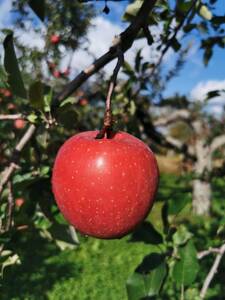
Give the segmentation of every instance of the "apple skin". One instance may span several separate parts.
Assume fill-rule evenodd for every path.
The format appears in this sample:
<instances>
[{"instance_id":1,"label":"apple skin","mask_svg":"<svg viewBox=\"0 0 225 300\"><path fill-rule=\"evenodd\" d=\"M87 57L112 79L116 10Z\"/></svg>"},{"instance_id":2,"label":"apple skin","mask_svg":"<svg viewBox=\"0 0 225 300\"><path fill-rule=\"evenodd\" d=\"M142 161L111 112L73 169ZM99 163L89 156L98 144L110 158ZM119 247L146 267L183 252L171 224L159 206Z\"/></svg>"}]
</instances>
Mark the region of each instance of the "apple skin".
<instances>
[{"instance_id":1,"label":"apple skin","mask_svg":"<svg viewBox=\"0 0 225 300\"><path fill-rule=\"evenodd\" d=\"M18 129L19 130L24 128L26 124L26 121L22 119L16 119L14 122L14 128Z\"/></svg>"},{"instance_id":2,"label":"apple skin","mask_svg":"<svg viewBox=\"0 0 225 300\"><path fill-rule=\"evenodd\" d=\"M51 43L54 44L58 44L60 40L60 36L55 34L53 34L50 38Z\"/></svg>"},{"instance_id":3,"label":"apple skin","mask_svg":"<svg viewBox=\"0 0 225 300\"><path fill-rule=\"evenodd\" d=\"M124 132L118 132L114 134L112 138L94 139L99 131L87 131L75 135L69 139L63 144L58 153L53 167L52 184L53 192L58 206L65 218L77 229L82 233L94 237L108 239L119 238L129 233L137 227L145 218L151 209L157 189L159 176L157 163L154 155L147 145L140 140Z\"/></svg>"},{"instance_id":4,"label":"apple skin","mask_svg":"<svg viewBox=\"0 0 225 300\"><path fill-rule=\"evenodd\" d=\"M15 203L16 207L20 208L24 203L24 199L22 198L17 198L15 201Z\"/></svg>"}]
</instances>

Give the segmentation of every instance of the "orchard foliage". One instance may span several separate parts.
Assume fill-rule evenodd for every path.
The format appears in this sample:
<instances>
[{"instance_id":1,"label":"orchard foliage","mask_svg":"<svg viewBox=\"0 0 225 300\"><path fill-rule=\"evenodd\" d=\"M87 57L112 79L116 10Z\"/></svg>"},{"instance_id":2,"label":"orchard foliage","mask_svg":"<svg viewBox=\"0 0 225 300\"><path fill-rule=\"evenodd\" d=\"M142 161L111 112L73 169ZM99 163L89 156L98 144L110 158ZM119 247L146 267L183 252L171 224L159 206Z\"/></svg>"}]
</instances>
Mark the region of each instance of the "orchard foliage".
<instances>
[{"instance_id":1,"label":"orchard foliage","mask_svg":"<svg viewBox=\"0 0 225 300\"><path fill-rule=\"evenodd\" d=\"M218 169L207 177L213 187L211 217L196 217L192 212L192 180L197 176L194 172L183 177L162 176L156 204L150 217L133 233L120 241L110 241L111 245L104 248L105 242L84 238L68 224L58 210L51 189L52 166L58 149L71 135L83 131L100 129L104 119L104 104L108 88L108 79L100 66L98 74L95 69L95 80L75 87L68 97L57 98L58 92L69 90L67 83L75 73L70 64L61 66L65 53L71 56L83 43L92 18L95 14L93 5L76 1L21 1L13 1L16 19L12 29L3 29L1 34L4 49L3 64L0 69L0 162L1 166L0 187L0 218L1 286L4 298L25 299L21 291L16 295L6 287L19 275L13 270L28 272L25 263L30 252L32 240L38 241L37 247L44 243L50 255L71 255L70 248L78 255L79 270L84 267L83 257L92 257L91 252L113 255L117 245L121 250L121 254L117 254L121 263L118 268L121 272L121 286L126 287L128 299L134 300L143 299L223 299L225 293L223 281L224 262L223 258L224 228L224 216L225 208L222 197L224 189L224 171L221 167L224 163L224 143L214 154L214 158L221 159ZM141 48L136 54L134 65L125 61L121 68L122 79L118 80L113 95L113 108L114 128L126 131L142 139L158 154L165 154L170 150L181 155L186 164L193 164L195 157L187 151L187 146L198 138L190 128L192 120L201 120L205 130L205 145L212 143L215 137L223 134L224 120L210 116L203 110L210 99L224 92L215 90L210 92L205 102L191 102L185 97L176 96L171 99L163 99L162 93L170 79L176 76L186 62L192 34L198 37L198 45L203 51L203 60L206 66L213 57L213 52L216 46L224 48L224 16L215 13L218 4L216 0L204 1L158 1L134 38L146 38L155 56L149 61L143 60ZM191 119L187 122L175 123L163 131L159 124L160 117L183 109L187 111ZM19 28L24 31L33 30L43 43L43 48L24 46L15 31ZM124 21L134 24L141 6L145 1L131 1L124 14ZM163 65L163 58L169 49L176 53L176 61L171 69ZM206 286L206 279L214 260L214 256L219 257L221 261L213 275L213 281ZM92 299L105 299L101 294L101 287L93 278L93 289L97 286ZM101 267L101 258L96 258L93 253L93 268L104 272ZM3 184L8 165L13 168L13 175ZM22 148L20 142L26 134L29 127L33 131ZM112 295L111 299L120 299L123 292L115 294L109 289L104 295ZM125 51L132 46L133 40L122 41ZM90 295L83 289L78 299L89 299ZM128 258L127 252L135 257L136 249L138 253L139 261ZM58 254L55 245L62 250L69 249L65 254ZM67 296L63 295L64 299L71 299L71 285ZM202 251L212 248L216 250L204 255ZM92 279L82 279L88 287ZM40 249L40 256L46 257L46 253ZM26 296L30 299L31 292L26 290ZM57 265L61 273L60 262L55 259ZM100 275L92 274L105 283ZM79 278L77 270L72 276ZM113 268L113 258L108 265ZM45 294L42 299L52 299ZM58 281L53 275L51 281ZM70 264L76 262L76 256ZM128 260L129 268L124 264ZM118 275L115 269L112 274Z\"/></svg>"}]
</instances>

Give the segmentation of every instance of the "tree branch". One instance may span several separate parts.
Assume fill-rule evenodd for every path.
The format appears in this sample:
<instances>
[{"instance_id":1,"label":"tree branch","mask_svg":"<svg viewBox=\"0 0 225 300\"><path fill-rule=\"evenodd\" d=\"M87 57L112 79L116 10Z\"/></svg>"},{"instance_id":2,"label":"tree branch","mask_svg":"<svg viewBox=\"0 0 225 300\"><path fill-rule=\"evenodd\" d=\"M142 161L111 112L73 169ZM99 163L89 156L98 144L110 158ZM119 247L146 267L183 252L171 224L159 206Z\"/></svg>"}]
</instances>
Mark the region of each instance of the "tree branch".
<instances>
[{"instance_id":1,"label":"tree branch","mask_svg":"<svg viewBox=\"0 0 225 300\"><path fill-rule=\"evenodd\" d=\"M5 230L7 231L11 228L13 220L13 215L14 201L13 196L12 183L10 180L8 183L8 191L9 189L8 196L8 210L6 218L6 226Z\"/></svg>"},{"instance_id":2,"label":"tree branch","mask_svg":"<svg viewBox=\"0 0 225 300\"><path fill-rule=\"evenodd\" d=\"M200 298L203 299L204 299L210 284L213 278L217 272L220 262L225 252L225 244L223 244L219 249L219 251L210 270L205 280L202 288L200 292Z\"/></svg>"},{"instance_id":3,"label":"tree branch","mask_svg":"<svg viewBox=\"0 0 225 300\"><path fill-rule=\"evenodd\" d=\"M210 150L212 154L215 150L216 150L224 145L225 145L225 134L218 136L214 138L210 146Z\"/></svg>"},{"instance_id":4,"label":"tree branch","mask_svg":"<svg viewBox=\"0 0 225 300\"><path fill-rule=\"evenodd\" d=\"M187 158L193 160L191 161L196 160L196 157L190 151L189 147L185 144L184 144L177 140L170 137L165 136L161 133L156 130L147 112L143 111L139 106L137 106L136 115L139 120L143 126L146 134L151 139L159 145L163 147L167 147L176 151L176 152L183 153L185 154Z\"/></svg>"},{"instance_id":5,"label":"tree branch","mask_svg":"<svg viewBox=\"0 0 225 300\"><path fill-rule=\"evenodd\" d=\"M113 44L110 48L107 53L106 53L96 60L91 65L81 72L69 83L64 87L63 91L54 97L52 105L53 112L58 106L60 101L62 101L70 95L82 84L91 76L97 72L106 65L110 62L117 57L117 52L118 46L124 54L132 45L139 32L143 27L146 23L146 19L147 19L149 15L157 1L158 0L144 0L142 5L139 11L133 21L128 27L127 29L114 39Z\"/></svg>"},{"instance_id":6,"label":"tree branch","mask_svg":"<svg viewBox=\"0 0 225 300\"><path fill-rule=\"evenodd\" d=\"M158 119L155 122L154 120L154 125L157 126L161 126L168 125L173 122L175 121L182 120L186 121L190 119L190 112L187 110L183 109L172 112L170 115L166 116L163 116Z\"/></svg>"},{"instance_id":7,"label":"tree branch","mask_svg":"<svg viewBox=\"0 0 225 300\"><path fill-rule=\"evenodd\" d=\"M6 183L10 180L11 176L13 173L18 167L17 163L19 159L19 155L22 150L24 147L26 145L33 135L35 131L36 128L33 124L29 126L29 127L20 140L16 146L13 154L13 158L8 167L3 171L1 180L0 181L0 196Z\"/></svg>"},{"instance_id":8,"label":"tree branch","mask_svg":"<svg viewBox=\"0 0 225 300\"><path fill-rule=\"evenodd\" d=\"M23 115L21 114L13 114L11 115L0 115L0 120L14 120L23 118Z\"/></svg>"}]
</instances>

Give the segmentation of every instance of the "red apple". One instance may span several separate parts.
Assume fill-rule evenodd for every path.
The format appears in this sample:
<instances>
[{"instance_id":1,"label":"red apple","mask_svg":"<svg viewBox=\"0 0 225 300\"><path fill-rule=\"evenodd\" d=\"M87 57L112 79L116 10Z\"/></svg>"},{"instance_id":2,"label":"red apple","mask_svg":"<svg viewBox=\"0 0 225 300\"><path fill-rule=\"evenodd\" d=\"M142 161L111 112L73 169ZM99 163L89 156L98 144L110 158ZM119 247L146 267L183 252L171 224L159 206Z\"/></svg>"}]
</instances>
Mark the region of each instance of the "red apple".
<instances>
[{"instance_id":1,"label":"red apple","mask_svg":"<svg viewBox=\"0 0 225 300\"><path fill-rule=\"evenodd\" d=\"M11 97L12 95L11 91L7 89L5 89L4 94L5 97Z\"/></svg>"},{"instance_id":2,"label":"red apple","mask_svg":"<svg viewBox=\"0 0 225 300\"><path fill-rule=\"evenodd\" d=\"M60 40L60 36L56 34L52 34L54 35L51 35L50 40L52 44L58 44Z\"/></svg>"},{"instance_id":3,"label":"red apple","mask_svg":"<svg viewBox=\"0 0 225 300\"><path fill-rule=\"evenodd\" d=\"M24 204L24 199L22 198L18 198L16 199L15 200L15 206L19 208Z\"/></svg>"},{"instance_id":4,"label":"red apple","mask_svg":"<svg viewBox=\"0 0 225 300\"><path fill-rule=\"evenodd\" d=\"M84 98L81 98L79 101L80 106L84 106L88 105L88 101L89 103L88 99Z\"/></svg>"},{"instance_id":5,"label":"red apple","mask_svg":"<svg viewBox=\"0 0 225 300\"><path fill-rule=\"evenodd\" d=\"M60 71L56 70L53 72L53 76L56 78L60 78L61 76L61 75Z\"/></svg>"},{"instance_id":6,"label":"red apple","mask_svg":"<svg viewBox=\"0 0 225 300\"><path fill-rule=\"evenodd\" d=\"M16 105L12 103L9 103L7 106L8 111L9 110L13 110L16 109Z\"/></svg>"},{"instance_id":7,"label":"red apple","mask_svg":"<svg viewBox=\"0 0 225 300\"><path fill-rule=\"evenodd\" d=\"M14 122L14 127L17 129L23 129L25 127L26 121L22 119L16 119Z\"/></svg>"},{"instance_id":8,"label":"red apple","mask_svg":"<svg viewBox=\"0 0 225 300\"><path fill-rule=\"evenodd\" d=\"M140 140L124 132L116 132L111 138L95 139L98 131L89 131L75 135L65 142L58 152L53 169L52 186L54 195L59 208L67 220L82 233L99 238L116 238L121 237L127 234L137 227L145 218L152 207L158 184L158 169L156 160L154 155L147 145Z\"/></svg>"}]
</instances>

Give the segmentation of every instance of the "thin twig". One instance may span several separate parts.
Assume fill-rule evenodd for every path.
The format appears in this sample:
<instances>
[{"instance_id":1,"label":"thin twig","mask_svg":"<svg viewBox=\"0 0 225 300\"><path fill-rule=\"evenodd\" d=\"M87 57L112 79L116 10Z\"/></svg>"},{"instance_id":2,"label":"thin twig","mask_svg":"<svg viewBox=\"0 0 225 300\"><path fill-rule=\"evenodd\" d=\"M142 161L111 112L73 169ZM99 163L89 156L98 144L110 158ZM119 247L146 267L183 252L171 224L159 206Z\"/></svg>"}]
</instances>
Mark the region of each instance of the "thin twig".
<instances>
[{"instance_id":1,"label":"thin twig","mask_svg":"<svg viewBox=\"0 0 225 300\"><path fill-rule=\"evenodd\" d=\"M8 183L8 191L9 189L8 196L8 209L6 219L6 225L5 230L8 231L11 227L12 226L13 214L14 203L12 187L12 183L10 180Z\"/></svg>"},{"instance_id":2,"label":"thin twig","mask_svg":"<svg viewBox=\"0 0 225 300\"><path fill-rule=\"evenodd\" d=\"M220 248L210 248L207 250L202 251L197 254L197 258L200 259L204 258L204 257L214 253L220 253Z\"/></svg>"},{"instance_id":3,"label":"thin twig","mask_svg":"<svg viewBox=\"0 0 225 300\"><path fill-rule=\"evenodd\" d=\"M217 254L213 264L206 278L205 279L204 283L200 292L200 298L203 299L204 299L210 284L212 280L217 272L220 262L225 252L225 244L223 244L219 249L219 250L218 254Z\"/></svg>"},{"instance_id":4,"label":"thin twig","mask_svg":"<svg viewBox=\"0 0 225 300\"><path fill-rule=\"evenodd\" d=\"M23 115L21 114L13 114L9 115L0 115L0 120L11 120L22 119L23 117Z\"/></svg>"},{"instance_id":5,"label":"thin twig","mask_svg":"<svg viewBox=\"0 0 225 300\"><path fill-rule=\"evenodd\" d=\"M26 145L33 135L35 131L36 127L32 124L31 124L16 146L14 152L13 157L13 161L9 163L9 166L3 171L1 180L0 181L0 196L6 183L10 180L11 176L13 173L18 167L17 163L18 159L18 156L24 147Z\"/></svg>"},{"instance_id":6,"label":"thin twig","mask_svg":"<svg viewBox=\"0 0 225 300\"><path fill-rule=\"evenodd\" d=\"M122 51L120 50L122 49L118 49L118 60L111 77L108 91L106 99L105 113L103 127L95 138L100 139L104 137L105 135L106 134L109 139L110 136L110 132L111 134L113 119L112 119L111 100L114 89L115 88L118 74L119 71L124 62L124 56Z\"/></svg>"}]
</instances>

